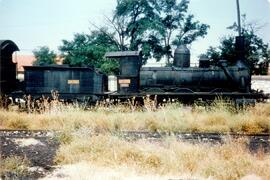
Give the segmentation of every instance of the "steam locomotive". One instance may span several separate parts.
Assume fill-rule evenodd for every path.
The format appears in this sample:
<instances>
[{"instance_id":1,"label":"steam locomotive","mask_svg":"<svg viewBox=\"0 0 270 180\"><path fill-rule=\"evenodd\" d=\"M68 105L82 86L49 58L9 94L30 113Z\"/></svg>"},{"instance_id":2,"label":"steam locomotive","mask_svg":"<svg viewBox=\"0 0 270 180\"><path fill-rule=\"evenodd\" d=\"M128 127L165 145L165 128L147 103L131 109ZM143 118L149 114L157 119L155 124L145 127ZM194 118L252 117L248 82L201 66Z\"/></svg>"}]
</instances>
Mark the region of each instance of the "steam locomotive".
<instances>
[{"instance_id":1,"label":"steam locomotive","mask_svg":"<svg viewBox=\"0 0 270 180\"><path fill-rule=\"evenodd\" d=\"M105 55L108 58L118 59L120 63L120 74L117 78L118 90L109 96L120 98L119 97L125 98L133 96L138 97L149 95L152 97L156 96L158 101L162 101L162 99L177 99L183 102L192 102L197 99L206 100L212 100L218 97L233 99L239 102L248 101L252 102L256 100L259 101L264 99L266 97L261 93L255 92L251 90L251 75L249 67L246 64L244 56L244 37L236 37L236 42L235 46L237 51L237 58L234 63L229 65L226 60L221 60L216 64L211 65L210 60L201 56L199 63L199 67L190 67L190 51L186 46L182 45L177 48L174 53L173 67L141 67L141 57L140 52L135 51L131 52L110 52Z\"/></svg>"},{"instance_id":2,"label":"steam locomotive","mask_svg":"<svg viewBox=\"0 0 270 180\"><path fill-rule=\"evenodd\" d=\"M36 97L44 95L46 96L50 95L52 90L58 91L61 99L87 99L92 101L96 101L104 98L126 100L135 97L139 102L146 96L157 99L157 101L161 101L165 99L177 99L183 102L192 102L197 99L206 100L210 100L219 97L230 98L236 100L245 100L257 101L264 100L266 96L262 93L251 91L251 76L250 71L244 60L243 51L243 37L236 37L236 46L238 54L238 58L234 64L230 65L224 60L219 61L216 65L211 65L207 58L200 58L199 63L199 67L190 67L190 50L184 45L178 47L174 53L173 67L142 67L141 54L139 51L111 52L106 53L105 57L109 59L118 59L120 63L120 73L117 77L117 91L113 92L108 92L108 78L97 70L89 67L71 67L64 65L42 66L37 66L25 67L25 78L23 84L17 82L16 77L16 65L12 61L12 53L19 50L17 46L14 42L8 40L4 41L0 41L0 69L1 73L0 80L0 93L15 96L25 94L29 94Z\"/></svg>"}]
</instances>

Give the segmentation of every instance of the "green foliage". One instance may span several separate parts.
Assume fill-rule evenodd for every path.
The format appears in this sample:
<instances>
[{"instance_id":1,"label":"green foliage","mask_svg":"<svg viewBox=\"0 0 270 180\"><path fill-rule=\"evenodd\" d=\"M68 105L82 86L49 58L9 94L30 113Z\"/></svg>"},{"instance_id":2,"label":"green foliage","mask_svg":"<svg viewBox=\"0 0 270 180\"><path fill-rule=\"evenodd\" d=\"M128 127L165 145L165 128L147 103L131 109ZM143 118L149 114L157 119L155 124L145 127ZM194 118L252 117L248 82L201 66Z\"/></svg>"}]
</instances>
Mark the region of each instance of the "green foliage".
<instances>
[{"instance_id":1,"label":"green foliage","mask_svg":"<svg viewBox=\"0 0 270 180\"><path fill-rule=\"evenodd\" d=\"M207 31L210 26L205 24L202 24L198 21L193 21L194 17L193 15L188 15L188 16L183 22L180 26L184 28L177 30L179 31L178 34L173 42L173 44L178 45L176 46L183 44L190 44L196 40L200 37L204 37L207 33Z\"/></svg>"},{"instance_id":2,"label":"green foliage","mask_svg":"<svg viewBox=\"0 0 270 180\"><path fill-rule=\"evenodd\" d=\"M172 45L176 46L182 44L190 44L200 37L204 37L207 33L209 26L205 24L202 24L198 21L194 21L194 16L187 13L189 1L187 0L182 0L179 2L175 0L139 0L135 1L131 0L118 0L116 9L114 19L125 19L125 30L123 31L130 43L128 49L133 50L142 50L144 63L145 63L148 58L153 57L159 60L166 55L169 64L169 61L172 56ZM176 37L172 35L177 34Z\"/></svg>"},{"instance_id":3,"label":"green foliage","mask_svg":"<svg viewBox=\"0 0 270 180\"><path fill-rule=\"evenodd\" d=\"M118 72L118 65L116 61L109 61L104 59L104 54L109 51L141 50L143 55L143 63L146 63L148 59L152 57L158 60L165 56L168 60L168 65L172 55L172 46L182 44L190 44L200 37L204 37L207 33L209 26L198 21L194 21L194 16L187 13L189 1L187 0L182 0L179 2L175 0L117 0L117 5L114 13L113 18L106 17L107 23L107 27L98 28L89 34L76 34L72 41L63 40L63 44L59 48L64 58L64 63L74 66L91 66L102 69L100 70L107 74Z\"/></svg>"},{"instance_id":4,"label":"green foliage","mask_svg":"<svg viewBox=\"0 0 270 180\"><path fill-rule=\"evenodd\" d=\"M49 47L45 46L44 46L42 47L41 47L33 51L34 57L35 55L36 61L35 60L34 65L42 65L55 64L56 53L55 52L50 50Z\"/></svg>"},{"instance_id":5,"label":"green foliage","mask_svg":"<svg viewBox=\"0 0 270 180\"><path fill-rule=\"evenodd\" d=\"M246 23L246 17L244 14L242 17L242 23L243 25L242 30L242 34L245 38L245 58L247 63L250 67L253 72L255 68L255 67L261 64L262 63L269 63L270 61L270 56L268 48L268 44L264 43L262 38L261 38L257 35L257 31L258 29L255 24L250 23ZM220 59L225 59L229 61L230 63L234 63L237 60L235 46L235 37L232 35L228 36L226 36L222 38L220 46L215 48L211 47L207 50L206 54L208 58L212 60L214 62L218 61ZM236 33L238 32L238 28L236 24L233 25L228 28L232 30Z\"/></svg>"},{"instance_id":6,"label":"green foliage","mask_svg":"<svg viewBox=\"0 0 270 180\"><path fill-rule=\"evenodd\" d=\"M113 23L117 23L117 25L122 27L120 33L123 37L127 43L125 43L125 49L130 50L143 50L143 60L145 64L146 61L151 54L150 53L153 46L150 41L152 41L148 38L151 34L150 30L153 28L154 23L152 19L154 15L152 4L155 1L149 0L139 0L135 1L131 0L117 0L117 6L114 14ZM120 23L119 19L123 20Z\"/></svg>"},{"instance_id":7,"label":"green foliage","mask_svg":"<svg viewBox=\"0 0 270 180\"><path fill-rule=\"evenodd\" d=\"M117 61L107 60L104 58L105 53L109 51L117 50L118 48L116 43L113 39L113 34L109 34L105 28L97 31L92 31L90 35L86 34L75 34L74 39L71 41L63 40L62 43L63 43L59 48L64 58L64 64L68 64L72 66L88 66L98 68L103 72L107 74L114 73L118 73L118 65Z\"/></svg>"}]
</instances>

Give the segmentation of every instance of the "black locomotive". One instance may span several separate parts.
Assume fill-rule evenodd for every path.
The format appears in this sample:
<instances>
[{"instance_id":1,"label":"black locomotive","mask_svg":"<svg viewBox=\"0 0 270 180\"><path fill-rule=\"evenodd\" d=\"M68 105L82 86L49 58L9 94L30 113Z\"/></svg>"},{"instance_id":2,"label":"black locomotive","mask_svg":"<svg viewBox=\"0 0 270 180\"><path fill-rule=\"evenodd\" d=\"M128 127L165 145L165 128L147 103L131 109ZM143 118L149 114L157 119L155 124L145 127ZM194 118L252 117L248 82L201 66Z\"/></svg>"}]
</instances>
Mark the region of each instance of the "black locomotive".
<instances>
[{"instance_id":1,"label":"black locomotive","mask_svg":"<svg viewBox=\"0 0 270 180\"><path fill-rule=\"evenodd\" d=\"M183 45L178 47L175 51L173 65L172 67L141 67L141 56L138 51L124 52L110 52L105 55L108 58L119 59L120 63L120 75L117 77L118 91L109 95L113 97L119 98L142 97L149 95L152 97L157 97L157 101L172 99L177 99L183 102L192 102L197 99L206 100L211 100L220 97L233 99L239 102L244 101L262 100L265 98L262 93L254 92L251 89L251 75L249 67L246 65L244 55L244 37L237 37L236 40L237 58L234 63L229 65L226 60L221 60L215 64L211 64L209 59L202 57L199 61L199 67L190 67L190 52L187 47Z\"/></svg>"},{"instance_id":2,"label":"black locomotive","mask_svg":"<svg viewBox=\"0 0 270 180\"><path fill-rule=\"evenodd\" d=\"M206 92L210 93L217 92L241 92L250 93L250 75L248 67L243 62L239 60L236 64L228 66L227 61L220 61L218 66L210 66L209 60L201 59L199 67L190 67L190 54L188 49L184 46L180 46L176 51L174 61L174 67L140 67L141 62L139 52L115 52L107 53L105 57L112 58L120 58L121 69L120 74L118 77L118 87L119 93L153 92L188 92L192 93L197 92Z\"/></svg>"},{"instance_id":3,"label":"black locomotive","mask_svg":"<svg viewBox=\"0 0 270 180\"><path fill-rule=\"evenodd\" d=\"M119 59L120 63L120 73L117 77L117 92L107 92L107 88L108 84L107 77L93 68L85 67L70 67L65 65L41 66L37 66L25 67L25 78L23 88L18 88L20 87L16 81L16 64L12 62L12 52L19 50L15 43L11 41L0 41L0 67L1 73L0 80L1 84L0 89L1 94L8 94L12 92L18 96L18 93L14 93L15 90L20 90L21 94L28 94L35 96L49 95L52 90L58 91L61 99L90 99L94 101L105 98L126 100L134 97L140 102L146 95L161 101L165 99L177 99L184 102L192 102L197 99L208 100L214 99L217 97L226 97L239 100L262 100L265 98L264 94L251 91L251 75L248 67L245 63L243 56L243 37L237 37L236 48L238 48L238 58L233 65L228 65L226 61L220 61L215 65L211 65L209 60L205 58L201 58L199 62L199 67L190 67L190 51L184 46L180 46L175 50L173 67L142 67L141 60L141 55L139 51L110 52L105 55L108 58Z\"/></svg>"}]
</instances>

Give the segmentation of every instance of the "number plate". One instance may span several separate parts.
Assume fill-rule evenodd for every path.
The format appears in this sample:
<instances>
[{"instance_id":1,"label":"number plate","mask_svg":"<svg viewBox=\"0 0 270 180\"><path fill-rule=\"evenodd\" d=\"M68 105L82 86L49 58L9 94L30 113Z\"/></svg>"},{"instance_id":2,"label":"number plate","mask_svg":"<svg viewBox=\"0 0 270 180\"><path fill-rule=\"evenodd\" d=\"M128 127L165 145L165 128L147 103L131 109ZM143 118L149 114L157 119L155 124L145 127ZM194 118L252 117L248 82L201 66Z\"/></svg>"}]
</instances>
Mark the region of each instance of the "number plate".
<instances>
[{"instance_id":1,"label":"number plate","mask_svg":"<svg viewBox=\"0 0 270 180\"><path fill-rule=\"evenodd\" d=\"M131 82L131 80L129 79L121 79L117 81L120 83L118 84L130 84Z\"/></svg>"},{"instance_id":2,"label":"number plate","mask_svg":"<svg viewBox=\"0 0 270 180\"><path fill-rule=\"evenodd\" d=\"M68 84L72 85L76 84L80 84L80 80L68 80Z\"/></svg>"}]
</instances>

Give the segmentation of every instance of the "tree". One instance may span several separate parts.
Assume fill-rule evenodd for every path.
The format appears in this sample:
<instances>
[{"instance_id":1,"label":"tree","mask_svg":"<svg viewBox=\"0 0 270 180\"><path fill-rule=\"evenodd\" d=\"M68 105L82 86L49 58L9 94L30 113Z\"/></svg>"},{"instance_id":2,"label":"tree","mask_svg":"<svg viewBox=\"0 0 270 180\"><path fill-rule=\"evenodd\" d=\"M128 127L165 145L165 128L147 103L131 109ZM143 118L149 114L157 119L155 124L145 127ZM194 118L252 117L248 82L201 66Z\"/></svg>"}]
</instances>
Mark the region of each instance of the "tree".
<instances>
[{"instance_id":1,"label":"tree","mask_svg":"<svg viewBox=\"0 0 270 180\"><path fill-rule=\"evenodd\" d=\"M114 18L115 19L119 18L127 20L125 33L130 39L130 45L128 49L133 50L142 50L145 60L150 57L154 57L158 60L165 56L168 64L172 56L172 46L176 46L182 44L190 44L200 37L204 37L207 33L209 26L205 24L202 24L198 21L194 21L194 16L187 13L189 0L183 0L179 1L175 0L139 0L135 1L131 0L118 0Z\"/></svg>"},{"instance_id":2,"label":"tree","mask_svg":"<svg viewBox=\"0 0 270 180\"><path fill-rule=\"evenodd\" d=\"M109 61L104 59L104 54L109 51L141 50L143 55L143 63L146 63L148 59L152 57L158 60L165 56L168 58L168 64L172 56L171 51L171 46L178 45L183 43L190 44L198 38L206 35L209 26L193 20L193 16L187 14L189 0L182 0L179 2L175 0L117 0L117 5L112 18L109 18L105 16L107 24L101 28L93 24L91 24L97 28L89 34L76 34L72 41L63 40L63 44L59 48L65 60L65 63L75 66L83 66L85 65L100 68L103 72L108 73L112 72L116 73L118 65L115 61Z\"/></svg>"},{"instance_id":3,"label":"tree","mask_svg":"<svg viewBox=\"0 0 270 180\"><path fill-rule=\"evenodd\" d=\"M246 62L249 66L253 73L256 66L260 66L261 63L269 63L270 61L270 55L268 52L268 44L264 43L262 38L257 35L257 31L262 27L258 27L256 24L252 23L247 23L245 14L242 17L242 23L243 25L241 30L242 34L245 38L245 56ZM220 59L226 59L228 62L233 63L237 60L235 46L235 38L233 35L229 35L222 38L220 47L215 48L211 47L207 50L206 55L214 62L218 61ZM237 33L238 31L236 23L235 23L231 26L227 28L230 29Z\"/></svg>"},{"instance_id":4,"label":"tree","mask_svg":"<svg viewBox=\"0 0 270 180\"><path fill-rule=\"evenodd\" d=\"M158 9L159 9L158 13L160 28L159 26L160 40L163 44L164 54L167 58L167 64L172 56L171 52L172 50L172 46L178 46L182 44L190 44L195 41L200 37L204 37L207 33L208 28L209 30L209 25L203 24L202 25L199 21L195 21L193 15L187 13L188 9L189 1L187 0L182 0L179 2L175 0L158 0ZM176 34L176 36L172 35Z\"/></svg>"},{"instance_id":5,"label":"tree","mask_svg":"<svg viewBox=\"0 0 270 180\"><path fill-rule=\"evenodd\" d=\"M150 54L148 50L152 48L147 39L147 35L153 28L153 22L151 17L154 16L153 8L150 4L154 2L154 0L135 0L137 1L129 0L117 0L117 5L112 20L110 21L112 25L121 31L117 31L118 35L123 40L122 43L124 50L143 50L143 62L145 63L148 58L149 58Z\"/></svg>"},{"instance_id":6,"label":"tree","mask_svg":"<svg viewBox=\"0 0 270 180\"><path fill-rule=\"evenodd\" d=\"M113 34L108 33L106 28L102 28L101 30L97 30L93 31L89 34L75 34L72 41L63 40L62 42L63 44L58 48L61 52L64 59L64 64L68 64L72 66L88 66L98 68L103 72L107 74L114 73L118 73L118 63L115 61L109 61L104 58L105 53L109 51L116 50L118 49L118 45L113 38Z\"/></svg>"},{"instance_id":7,"label":"tree","mask_svg":"<svg viewBox=\"0 0 270 180\"><path fill-rule=\"evenodd\" d=\"M36 59L36 61L32 64L37 65L42 65L55 64L56 53L55 52L50 50L49 47L45 46L43 46L39 48L34 50L33 53Z\"/></svg>"}]
</instances>

